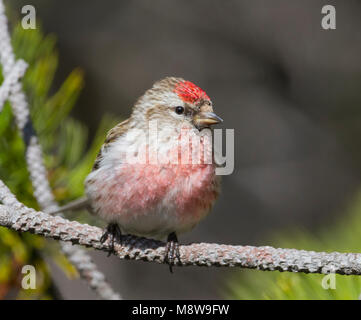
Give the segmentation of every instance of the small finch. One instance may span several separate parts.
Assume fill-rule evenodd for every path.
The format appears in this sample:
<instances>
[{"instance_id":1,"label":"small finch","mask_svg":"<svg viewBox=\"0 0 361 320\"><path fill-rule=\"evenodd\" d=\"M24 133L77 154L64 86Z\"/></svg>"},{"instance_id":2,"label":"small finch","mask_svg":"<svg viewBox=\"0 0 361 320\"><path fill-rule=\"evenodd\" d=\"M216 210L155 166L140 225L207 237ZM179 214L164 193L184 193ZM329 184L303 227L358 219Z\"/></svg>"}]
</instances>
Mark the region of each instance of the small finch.
<instances>
[{"instance_id":1,"label":"small finch","mask_svg":"<svg viewBox=\"0 0 361 320\"><path fill-rule=\"evenodd\" d=\"M110 130L94 164L92 172L85 179L86 199L77 200L63 207L59 211L75 209L85 206L92 212L108 222L108 226L101 240L105 242L109 236L114 246L114 239L121 240L121 232L158 239L167 238L165 261L169 264L171 272L176 258L180 259L177 235L191 229L209 213L219 193L220 179L215 172L216 166L213 156L210 126L223 121L213 111L212 102L204 91L192 83L181 78L169 77L155 83L134 105L130 118L122 122Z\"/></svg>"}]
</instances>

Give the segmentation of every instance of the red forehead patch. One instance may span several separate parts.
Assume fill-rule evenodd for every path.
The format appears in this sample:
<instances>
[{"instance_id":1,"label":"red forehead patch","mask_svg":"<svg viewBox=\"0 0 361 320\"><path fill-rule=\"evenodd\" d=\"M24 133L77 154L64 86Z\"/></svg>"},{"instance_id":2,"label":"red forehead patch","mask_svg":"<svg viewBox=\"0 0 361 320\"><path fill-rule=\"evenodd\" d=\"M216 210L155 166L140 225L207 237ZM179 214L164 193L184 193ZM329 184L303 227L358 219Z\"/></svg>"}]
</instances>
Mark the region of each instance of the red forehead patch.
<instances>
[{"instance_id":1,"label":"red forehead patch","mask_svg":"<svg viewBox=\"0 0 361 320\"><path fill-rule=\"evenodd\" d=\"M193 103L199 100L203 99L210 100L210 99L206 93L200 88L191 82L189 81L184 81L180 83L175 87L174 91L183 101Z\"/></svg>"}]
</instances>

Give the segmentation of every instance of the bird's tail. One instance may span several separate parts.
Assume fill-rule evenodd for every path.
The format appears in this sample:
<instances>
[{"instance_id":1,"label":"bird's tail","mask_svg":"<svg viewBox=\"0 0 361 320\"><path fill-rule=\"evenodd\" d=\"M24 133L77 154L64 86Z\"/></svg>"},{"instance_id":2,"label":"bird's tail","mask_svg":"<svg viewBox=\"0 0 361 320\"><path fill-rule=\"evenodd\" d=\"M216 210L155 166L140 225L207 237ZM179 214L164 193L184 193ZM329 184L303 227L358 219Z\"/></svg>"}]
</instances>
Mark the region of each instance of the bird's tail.
<instances>
[{"instance_id":1,"label":"bird's tail","mask_svg":"<svg viewBox=\"0 0 361 320\"><path fill-rule=\"evenodd\" d=\"M67 204L55 210L47 211L48 214L55 214L68 211L72 211L84 209L90 210L90 203L89 199L85 196L83 197L82 197L70 202Z\"/></svg>"}]
</instances>

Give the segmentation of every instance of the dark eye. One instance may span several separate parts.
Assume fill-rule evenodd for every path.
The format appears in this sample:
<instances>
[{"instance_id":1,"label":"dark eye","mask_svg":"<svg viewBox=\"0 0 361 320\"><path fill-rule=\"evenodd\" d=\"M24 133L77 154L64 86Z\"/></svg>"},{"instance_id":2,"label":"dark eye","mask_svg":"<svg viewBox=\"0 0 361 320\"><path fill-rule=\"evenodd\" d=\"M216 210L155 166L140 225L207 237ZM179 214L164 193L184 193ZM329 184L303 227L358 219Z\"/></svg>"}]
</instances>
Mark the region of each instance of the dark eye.
<instances>
[{"instance_id":1,"label":"dark eye","mask_svg":"<svg viewBox=\"0 0 361 320\"><path fill-rule=\"evenodd\" d=\"M180 106L178 106L175 108L175 112L180 115L181 114L183 114L185 110L184 107Z\"/></svg>"}]
</instances>

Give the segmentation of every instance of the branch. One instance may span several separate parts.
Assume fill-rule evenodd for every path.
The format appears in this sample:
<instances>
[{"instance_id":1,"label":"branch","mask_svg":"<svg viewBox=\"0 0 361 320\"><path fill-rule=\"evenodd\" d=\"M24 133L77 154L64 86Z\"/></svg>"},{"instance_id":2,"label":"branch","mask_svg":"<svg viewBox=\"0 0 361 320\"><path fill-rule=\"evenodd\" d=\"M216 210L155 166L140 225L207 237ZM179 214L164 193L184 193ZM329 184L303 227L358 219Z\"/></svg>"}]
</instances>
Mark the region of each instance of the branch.
<instances>
[{"instance_id":1,"label":"branch","mask_svg":"<svg viewBox=\"0 0 361 320\"><path fill-rule=\"evenodd\" d=\"M9 73L2 83L2 84L0 88L0 112L5 102L8 98L10 94L12 89L16 87L16 83L20 80L19 79L23 77L27 68L27 64L22 60L18 60L14 65L12 70Z\"/></svg>"},{"instance_id":2,"label":"branch","mask_svg":"<svg viewBox=\"0 0 361 320\"><path fill-rule=\"evenodd\" d=\"M274 248L268 246L260 247L198 243L180 246L180 261L175 262L179 266L207 266L238 267L268 271L283 271L326 274L335 273L346 275L361 275L361 254L357 253L319 252L291 249ZM24 205L16 200L5 185L0 180L0 200L4 203L0 207L0 225L21 232L29 232L50 238L109 252L110 248L110 239L104 243L99 242L104 230L97 227L68 220L58 216L54 217L43 212L39 212ZM135 236L127 235L122 237L122 244L115 243L113 253L121 259L141 260L151 262L164 263L165 243Z\"/></svg>"}]
</instances>

